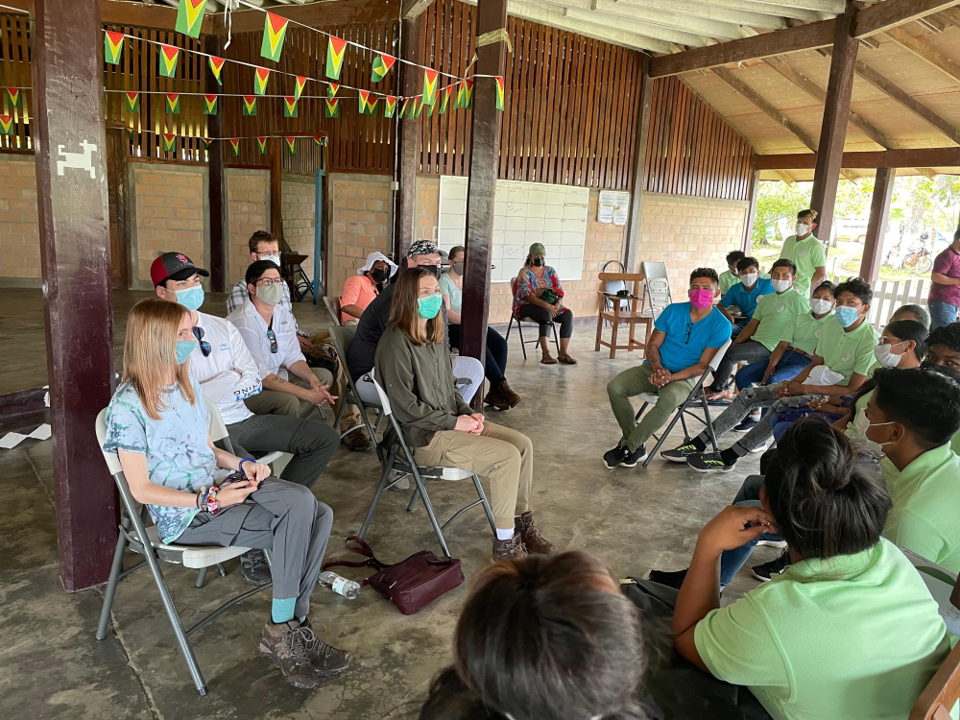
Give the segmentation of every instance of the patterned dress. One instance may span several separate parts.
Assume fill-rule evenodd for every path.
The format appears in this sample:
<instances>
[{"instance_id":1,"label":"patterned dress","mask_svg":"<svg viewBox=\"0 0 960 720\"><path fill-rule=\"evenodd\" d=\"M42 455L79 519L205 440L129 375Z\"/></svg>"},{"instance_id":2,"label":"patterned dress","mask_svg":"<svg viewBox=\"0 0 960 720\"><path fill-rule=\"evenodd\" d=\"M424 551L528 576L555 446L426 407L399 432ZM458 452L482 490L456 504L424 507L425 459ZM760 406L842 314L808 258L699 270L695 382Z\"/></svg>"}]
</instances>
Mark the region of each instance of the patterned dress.
<instances>
[{"instance_id":1,"label":"patterned dress","mask_svg":"<svg viewBox=\"0 0 960 720\"><path fill-rule=\"evenodd\" d=\"M543 276L538 278L531 267L525 266L517 278L516 292L513 301L513 311L517 318L522 307L531 304L526 299L531 293L535 295L537 290L551 288L563 299L564 292L556 272L551 266L545 266ZM561 312L565 309L561 302Z\"/></svg>"}]
</instances>

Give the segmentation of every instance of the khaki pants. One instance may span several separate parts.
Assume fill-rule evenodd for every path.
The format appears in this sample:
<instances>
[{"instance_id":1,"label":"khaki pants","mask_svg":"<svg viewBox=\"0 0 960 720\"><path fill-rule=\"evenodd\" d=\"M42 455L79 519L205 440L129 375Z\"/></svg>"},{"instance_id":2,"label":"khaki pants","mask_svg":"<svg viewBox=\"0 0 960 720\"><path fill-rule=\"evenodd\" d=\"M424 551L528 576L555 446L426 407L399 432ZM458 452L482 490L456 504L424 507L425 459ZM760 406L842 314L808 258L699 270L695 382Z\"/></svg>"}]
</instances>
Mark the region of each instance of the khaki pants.
<instances>
[{"instance_id":1,"label":"khaki pants","mask_svg":"<svg viewBox=\"0 0 960 720\"><path fill-rule=\"evenodd\" d=\"M334 413L339 411L341 400L345 395L349 387L346 375L347 358L339 358L338 369L330 384L329 392L338 398L333 407ZM340 425L344 429L360 425L362 421L359 408L352 404L347 404L343 412ZM309 339L310 343L314 345L325 344L332 345L329 332L321 332Z\"/></svg>"},{"instance_id":2,"label":"khaki pants","mask_svg":"<svg viewBox=\"0 0 960 720\"><path fill-rule=\"evenodd\" d=\"M311 417L316 410L316 406L289 393L285 392L264 389L257 395L247 398L244 402L251 411L259 415L283 415L296 418L304 418ZM321 383L330 386L332 382L331 372L322 368L310 368L313 373ZM291 373L287 381L303 388L310 388L309 383ZM330 393L335 394L331 388Z\"/></svg>"},{"instance_id":3,"label":"khaki pants","mask_svg":"<svg viewBox=\"0 0 960 720\"><path fill-rule=\"evenodd\" d=\"M471 470L489 481L490 493L489 499L497 528L506 529L515 527L515 517L529 510L529 501L533 479L533 446L531 440L520 432L485 421L483 433L479 436L453 430L437 432L429 445L414 449L415 458L418 464L429 466L454 467Z\"/></svg>"},{"instance_id":4,"label":"khaki pants","mask_svg":"<svg viewBox=\"0 0 960 720\"><path fill-rule=\"evenodd\" d=\"M673 381L661 388L652 384L653 366L646 364L623 371L610 381L607 386L610 403L622 433L622 444L632 452L636 450L669 420L671 416L684 401L696 383L696 378ZM657 393L658 400L641 419L638 424L635 420L635 410L630 399L642 393Z\"/></svg>"}]
</instances>

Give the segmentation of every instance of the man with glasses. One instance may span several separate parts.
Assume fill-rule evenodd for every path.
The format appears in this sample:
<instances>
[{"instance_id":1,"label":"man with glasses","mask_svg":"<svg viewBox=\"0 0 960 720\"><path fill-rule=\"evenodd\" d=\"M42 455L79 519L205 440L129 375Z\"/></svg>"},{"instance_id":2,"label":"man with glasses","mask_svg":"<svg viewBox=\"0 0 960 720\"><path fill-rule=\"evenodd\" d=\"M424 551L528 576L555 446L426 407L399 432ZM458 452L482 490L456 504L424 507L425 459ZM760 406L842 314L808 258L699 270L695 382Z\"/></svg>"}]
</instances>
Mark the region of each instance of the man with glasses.
<instances>
[{"instance_id":1,"label":"man with glasses","mask_svg":"<svg viewBox=\"0 0 960 720\"><path fill-rule=\"evenodd\" d=\"M294 456L281 475L282 479L309 487L314 484L338 446L340 436L321 420L307 420L281 415L254 415L244 402L261 392L261 375L238 330L226 320L197 311L205 301L201 278L210 275L207 271L196 267L183 253L168 252L157 258L151 266L151 276L158 297L169 302L179 303L192 312L195 333L199 343L190 356L190 372L200 383L204 396L216 404L226 425L235 453L241 457L260 456L276 451L290 453ZM241 557L244 578L251 584L262 584L269 581L271 576L262 551L255 550Z\"/></svg>"},{"instance_id":2,"label":"man with glasses","mask_svg":"<svg viewBox=\"0 0 960 720\"><path fill-rule=\"evenodd\" d=\"M664 425L670 416L686 399L701 375L706 372L713 357L730 337L732 329L731 322L712 303L719 283L717 273L711 268L698 268L691 273L688 292L689 302L671 304L663 310L654 323L655 329L647 346L643 365L621 372L607 386L610 403L623 435L615 448L604 454L603 459L607 468L634 467L648 456L644 442ZM631 398L644 393L657 393L658 401L637 424Z\"/></svg>"}]
</instances>

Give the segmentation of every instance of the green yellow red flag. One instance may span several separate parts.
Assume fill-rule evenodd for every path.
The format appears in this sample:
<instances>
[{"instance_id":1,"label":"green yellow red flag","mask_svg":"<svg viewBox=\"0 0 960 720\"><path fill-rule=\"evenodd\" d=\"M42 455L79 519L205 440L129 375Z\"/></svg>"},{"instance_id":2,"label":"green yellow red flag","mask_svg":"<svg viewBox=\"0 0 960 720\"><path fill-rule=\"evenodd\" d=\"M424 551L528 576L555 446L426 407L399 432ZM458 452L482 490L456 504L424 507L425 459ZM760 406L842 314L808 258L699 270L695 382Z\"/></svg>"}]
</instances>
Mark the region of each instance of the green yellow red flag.
<instances>
[{"instance_id":1,"label":"green yellow red flag","mask_svg":"<svg viewBox=\"0 0 960 720\"><path fill-rule=\"evenodd\" d=\"M10 107L14 109L18 109L22 108L23 100L22 92L20 88L12 87L7 87L5 90Z\"/></svg>"},{"instance_id":2,"label":"green yellow red flag","mask_svg":"<svg viewBox=\"0 0 960 720\"><path fill-rule=\"evenodd\" d=\"M217 115L218 95L205 94L203 97L204 101L203 114L208 115Z\"/></svg>"},{"instance_id":3,"label":"green yellow red flag","mask_svg":"<svg viewBox=\"0 0 960 720\"><path fill-rule=\"evenodd\" d=\"M426 68L424 70L424 76L422 98L422 104L427 105L433 105L435 101L438 87L438 71Z\"/></svg>"},{"instance_id":4,"label":"green yellow red flag","mask_svg":"<svg viewBox=\"0 0 960 720\"><path fill-rule=\"evenodd\" d=\"M257 136L258 149L258 153L262 155L266 153L267 145L267 136Z\"/></svg>"},{"instance_id":5,"label":"green yellow red flag","mask_svg":"<svg viewBox=\"0 0 960 720\"><path fill-rule=\"evenodd\" d=\"M126 109L131 112L138 112L140 109L140 95L139 91L125 91L124 94Z\"/></svg>"},{"instance_id":6,"label":"green yellow red flag","mask_svg":"<svg viewBox=\"0 0 960 720\"><path fill-rule=\"evenodd\" d=\"M299 100L305 87L305 85L308 80L307 76L301 76L297 75L295 81L294 98Z\"/></svg>"},{"instance_id":7,"label":"green yellow red flag","mask_svg":"<svg viewBox=\"0 0 960 720\"><path fill-rule=\"evenodd\" d=\"M128 122L128 123L125 129L128 136L129 140L133 141L136 133L136 129L132 122Z\"/></svg>"},{"instance_id":8,"label":"green yellow red flag","mask_svg":"<svg viewBox=\"0 0 960 720\"><path fill-rule=\"evenodd\" d=\"M455 108L460 109L471 109L473 104L473 87L474 81L468 79L462 81L458 84L457 95L457 99L455 104Z\"/></svg>"},{"instance_id":9,"label":"green yellow red flag","mask_svg":"<svg viewBox=\"0 0 960 720\"><path fill-rule=\"evenodd\" d=\"M240 152L240 138L230 138L229 140L231 147L233 156L239 156Z\"/></svg>"},{"instance_id":10,"label":"green yellow red flag","mask_svg":"<svg viewBox=\"0 0 960 720\"><path fill-rule=\"evenodd\" d=\"M163 150L166 152L175 152L176 148L176 135L171 133L162 133L163 145Z\"/></svg>"},{"instance_id":11,"label":"green yellow red flag","mask_svg":"<svg viewBox=\"0 0 960 720\"><path fill-rule=\"evenodd\" d=\"M176 32L188 35L193 38L198 38L201 32L203 18L206 0L179 0L177 19L175 28Z\"/></svg>"},{"instance_id":12,"label":"green yellow red flag","mask_svg":"<svg viewBox=\"0 0 960 720\"><path fill-rule=\"evenodd\" d=\"M334 99L339 88L339 83L328 83L327 95L328 99Z\"/></svg>"},{"instance_id":13,"label":"green yellow red flag","mask_svg":"<svg viewBox=\"0 0 960 720\"><path fill-rule=\"evenodd\" d=\"M169 114L180 114L180 96L176 93L165 93L165 112Z\"/></svg>"},{"instance_id":14,"label":"green yellow red flag","mask_svg":"<svg viewBox=\"0 0 960 720\"><path fill-rule=\"evenodd\" d=\"M400 109L398 119L402 119L407 112L411 99L409 98L404 98L403 103Z\"/></svg>"},{"instance_id":15,"label":"green yellow red flag","mask_svg":"<svg viewBox=\"0 0 960 720\"><path fill-rule=\"evenodd\" d=\"M208 65L218 84L222 86L221 74L224 63L224 58L213 56L208 56Z\"/></svg>"},{"instance_id":16,"label":"green yellow red flag","mask_svg":"<svg viewBox=\"0 0 960 720\"><path fill-rule=\"evenodd\" d=\"M175 77L176 72L180 55L180 48L164 44L160 44L159 54L159 70L161 76L171 78Z\"/></svg>"},{"instance_id":17,"label":"green yellow red flag","mask_svg":"<svg viewBox=\"0 0 960 720\"><path fill-rule=\"evenodd\" d=\"M248 95L244 95L242 99L243 103L242 116L255 116L257 113L257 100L256 96Z\"/></svg>"},{"instance_id":18,"label":"green yellow red flag","mask_svg":"<svg viewBox=\"0 0 960 720\"><path fill-rule=\"evenodd\" d=\"M107 63L116 65L119 64L125 37L124 33L111 31L105 31L104 40L104 58Z\"/></svg>"},{"instance_id":19,"label":"green yellow red flag","mask_svg":"<svg viewBox=\"0 0 960 720\"><path fill-rule=\"evenodd\" d=\"M289 20L285 18L270 12L266 12L261 51L261 56L269 59L275 62L279 62Z\"/></svg>"},{"instance_id":20,"label":"green yellow red flag","mask_svg":"<svg viewBox=\"0 0 960 720\"><path fill-rule=\"evenodd\" d=\"M292 136L287 136L285 139L288 148L291 154L296 154L296 138Z\"/></svg>"},{"instance_id":21,"label":"green yellow red flag","mask_svg":"<svg viewBox=\"0 0 960 720\"><path fill-rule=\"evenodd\" d=\"M441 115L445 113L448 108L450 98L454 89L454 85L449 85L441 90L441 102L439 112Z\"/></svg>"},{"instance_id":22,"label":"green yellow red flag","mask_svg":"<svg viewBox=\"0 0 960 720\"><path fill-rule=\"evenodd\" d=\"M333 36L329 36L328 41L325 68L326 77L336 80L340 78L347 41L343 39Z\"/></svg>"},{"instance_id":23,"label":"green yellow red flag","mask_svg":"<svg viewBox=\"0 0 960 720\"><path fill-rule=\"evenodd\" d=\"M293 96L284 96L284 117L290 118L294 118L298 117L297 107L298 103L297 99Z\"/></svg>"},{"instance_id":24,"label":"green yellow red flag","mask_svg":"<svg viewBox=\"0 0 960 720\"><path fill-rule=\"evenodd\" d=\"M269 69L262 67L257 67L255 71L255 95L263 95L265 94L271 71Z\"/></svg>"},{"instance_id":25,"label":"green yellow red flag","mask_svg":"<svg viewBox=\"0 0 960 720\"><path fill-rule=\"evenodd\" d=\"M396 113L397 105L399 98L395 96L388 95L385 99L385 118L393 118Z\"/></svg>"},{"instance_id":26,"label":"green yellow red flag","mask_svg":"<svg viewBox=\"0 0 960 720\"><path fill-rule=\"evenodd\" d=\"M325 117L330 118L339 118L339 104L340 100L335 98L335 99L324 99L325 107Z\"/></svg>"},{"instance_id":27,"label":"green yellow red flag","mask_svg":"<svg viewBox=\"0 0 960 720\"><path fill-rule=\"evenodd\" d=\"M13 117L9 115L0 115L0 134L5 135L13 135L14 133Z\"/></svg>"},{"instance_id":28,"label":"green yellow red flag","mask_svg":"<svg viewBox=\"0 0 960 720\"><path fill-rule=\"evenodd\" d=\"M202 138L201 139L203 144L203 148L206 150L210 150L213 141L210 138L204 137Z\"/></svg>"},{"instance_id":29,"label":"green yellow red flag","mask_svg":"<svg viewBox=\"0 0 960 720\"><path fill-rule=\"evenodd\" d=\"M504 78L500 76L495 77L496 85L496 97L495 101L496 105L496 109L501 111L504 110Z\"/></svg>"},{"instance_id":30,"label":"green yellow red flag","mask_svg":"<svg viewBox=\"0 0 960 720\"><path fill-rule=\"evenodd\" d=\"M374 60L372 69L371 82L379 82L384 78L396 62L396 57L383 53L378 53Z\"/></svg>"}]
</instances>

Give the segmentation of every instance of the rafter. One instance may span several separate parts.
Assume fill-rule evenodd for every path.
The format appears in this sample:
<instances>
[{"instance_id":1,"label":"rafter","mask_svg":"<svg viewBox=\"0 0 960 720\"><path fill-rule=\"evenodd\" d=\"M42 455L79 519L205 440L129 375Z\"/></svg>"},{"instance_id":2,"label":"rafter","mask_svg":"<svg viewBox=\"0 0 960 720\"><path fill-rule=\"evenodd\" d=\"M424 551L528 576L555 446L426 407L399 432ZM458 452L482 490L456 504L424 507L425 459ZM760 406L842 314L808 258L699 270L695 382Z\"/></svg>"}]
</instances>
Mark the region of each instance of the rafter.
<instances>
[{"instance_id":1,"label":"rafter","mask_svg":"<svg viewBox=\"0 0 960 720\"><path fill-rule=\"evenodd\" d=\"M738 10L707 3L700 0L670 0L668 8L670 13L685 17L704 18L732 23L748 27L776 30L787 28L787 22L780 16L745 10ZM615 5L627 7L643 7L663 10L666 6L662 0L614 0Z\"/></svg>"},{"instance_id":2,"label":"rafter","mask_svg":"<svg viewBox=\"0 0 960 720\"><path fill-rule=\"evenodd\" d=\"M741 25L705 18L699 18L674 12L671 7L670 11L630 5L612 0L590 0L589 5L591 10L612 17L623 18L619 21L622 27L623 19L640 21L697 34L712 38L737 39L745 37ZM556 0L556 2L569 4L569 0Z\"/></svg>"},{"instance_id":3,"label":"rafter","mask_svg":"<svg viewBox=\"0 0 960 720\"><path fill-rule=\"evenodd\" d=\"M651 38L693 47L704 47L716 43L708 37L667 27L663 25L634 20L626 25L633 31ZM564 16L575 22L590 22L617 30L621 30L626 26L623 18L596 12L591 10L581 10L574 8L568 8L563 11Z\"/></svg>"},{"instance_id":4,"label":"rafter","mask_svg":"<svg viewBox=\"0 0 960 720\"><path fill-rule=\"evenodd\" d=\"M841 14L845 11L846 4L846 0L755 0L758 2L775 6L778 8L787 7L802 9L815 12L827 13L833 15Z\"/></svg>"},{"instance_id":5,"label":"rafter","mask_svg":"<svg viewBox=\"0 0 960 720\"><path fill-rule=\"evenodd\" d=\"M788 171L784 170L774 170L778 177L789 186L793 186L796 182L796 180Z\"/></svg>"},{"instance_id":6,"label":"rafter","mask_svg":"<svg viewBox=\"0 0 960 720\"><path fill-rule=\"evenodd\" d=\"M859 10L855 19L853 33L858 38L893 29L899 26L919 19L943 10L960 4L960 0L886 0Z\"/></svg>"},{"instance_id":7,"label":"rafter","mask_svg":"<svg viewBox=\"0 0 960 720\"><path fill-rule=\"evenodd\" d=\"M741 10L771 15L783 18L789 18L809 22L814 22L823 18L818 12L805 9L793 7L779 3L767 3L756 0L710 0L710 4L736 10Z\"/></svg>"},{"instance_id":8,"label":"rafter","mask_svg":"<svg viewBox=\"0 0 960 720\"><path fill-rule=\"evenodd\" d=\"M842 164L844 168L866 169L889 168L905 168L960 167L960 147L944 147L942 148L906 149L872 152L848 152L843 154ZM816 168L816 153L804 153L802 154L776 154L756 156L756 165L758 170L807 170Z\"/></svg>"},{"instance_id":9,"label":"rafter","mask_svg":"<svg viewBox=\"0 0 960 720\"><path fill-rule=\"evenodd\" d=\"M934 47L912 36L903 29L895 28L886 32L887 36L912 53L956 80L960 81L960 66L947 56Z\"/></svg>"}]
</instances>

